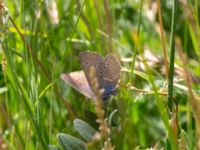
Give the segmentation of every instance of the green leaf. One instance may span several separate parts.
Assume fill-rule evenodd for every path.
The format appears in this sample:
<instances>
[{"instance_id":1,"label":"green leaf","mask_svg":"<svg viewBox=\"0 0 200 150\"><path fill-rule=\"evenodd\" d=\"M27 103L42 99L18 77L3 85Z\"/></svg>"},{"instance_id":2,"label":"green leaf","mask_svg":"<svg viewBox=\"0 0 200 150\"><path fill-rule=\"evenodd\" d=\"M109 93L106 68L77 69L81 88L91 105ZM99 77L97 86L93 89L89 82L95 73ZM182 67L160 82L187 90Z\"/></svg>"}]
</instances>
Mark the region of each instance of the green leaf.
<instances>
[{"instance_id":1,"label":"green leaf","mask_svg":"<svg viewBox=\"0 0 200 150\"><path fill-rule=\"evenodd\" d=\"M5 92L9 90L5 87L1 87L3 88L0 88L0 94L4 93Z\"/></svg>"},{"instance_id":2,"label":"green leaf","mask_svg":"<svg viewBox=\"0 0 200 150\"><path fill-rule=\"evenodd\" d=\"M86 143L79 139L67 134L62 133L58 133L57 136L58 142L59 140L60 147L61 145L63 149L66 150L84 150L86 149L85 144L86 146Z\"/></svg>"},{"instance_id":3,"label":"green leaf","mask_svg":"<svg viewBox=\"0 0 200 150\"><path fill-rule=\"evenodd\" d=\"M57 146L53 145L48 145L49 149L50 150L60 150Z\"/></svg>"},{"instance_id":4,"label":"green leaf","mask_svg":"<svg viewBox=\"0 0 200 150\"><path fill-rule=\"evenodd\" d=\"M176 83L174 83L174 87L180 90L179 92L182 93L180 92L184 92L182 91L188 92L188 87L187 86Z\"/></svg>"},{"instance_id":5,"label":"green leaf","mask_svg":"<svg viewBox=\"0 0 200 150\"><path fill-rule=\"evenodd\" d=\"M73 123L74 123L75 130L79 132L79 133L85 140L89 142L90 141L91 141L94 135L97 131L92 127L88 124L82 120L78 119L75 119Z\"/></svg>"},{"instance_id":6,"label":"green leaf","mask_svg":"<svg viewBox=\"0 0 200 150\"><path fill-rule=\"evenodd\" d=\"M148 74L145 73L137 70L134 70L134 74L135 74L140 77L147 81L149 81L149 77ZM123 72L129 72L130 74L131 70L124 67L122 69Z\"/></svg>"},{"instance_id":7,"label":"green leaf","mask_svg":"<svg viewBox=\"0 0 200 150\"><path fill-rule=\"evenodd\" d=\"M114 116L117 112L119 110L116 109L114 110L113 110L109 116L108 121L108 123L111 127L112 125L112 121Z\"/></svg>"}]
</instances>

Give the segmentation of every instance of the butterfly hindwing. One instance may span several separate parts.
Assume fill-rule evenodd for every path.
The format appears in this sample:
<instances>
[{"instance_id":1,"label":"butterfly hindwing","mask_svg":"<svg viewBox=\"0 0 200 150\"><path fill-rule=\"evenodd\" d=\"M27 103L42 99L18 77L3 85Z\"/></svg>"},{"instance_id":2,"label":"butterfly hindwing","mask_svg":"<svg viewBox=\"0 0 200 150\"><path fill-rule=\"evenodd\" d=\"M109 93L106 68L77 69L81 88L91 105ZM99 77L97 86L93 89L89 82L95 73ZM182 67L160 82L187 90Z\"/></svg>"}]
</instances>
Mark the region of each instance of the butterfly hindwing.
<instances>
[{"instance_id":1,"label":"butterfly hindwing","mask_svg":"<svg viewBox=\"0 0 200 150\"><path fill-rule=\"evenodd\" d=\"M89 85L87 80L85 76L85 73L82 71L77 71L73 72L64 74L61 75L61 78L68 84L84 95L90 98L95 99L96 97Z\"/></svg>"}]
</instances>

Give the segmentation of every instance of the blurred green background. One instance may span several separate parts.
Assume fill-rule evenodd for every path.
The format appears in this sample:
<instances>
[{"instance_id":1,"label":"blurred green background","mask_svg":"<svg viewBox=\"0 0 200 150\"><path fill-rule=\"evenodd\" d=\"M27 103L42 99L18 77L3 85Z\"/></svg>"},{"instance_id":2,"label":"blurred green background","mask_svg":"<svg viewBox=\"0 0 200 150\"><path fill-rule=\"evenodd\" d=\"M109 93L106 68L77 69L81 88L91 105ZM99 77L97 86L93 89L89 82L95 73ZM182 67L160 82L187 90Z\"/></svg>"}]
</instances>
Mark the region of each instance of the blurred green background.
<instances>
[{"instance_id":1,"label":"blurred green background","mask_svg":"<svg viewBox=\"0 0 200 150\"><path fill-rule=\"evenodd\" d=\"M154 148L164 150L167 146L167 140L168 130L164 118L169 117L166 94L168 85L164 64L162 43L160 36L160 24L157 10L159 1L149 0L58 0L5 0L0 2L5 6L1 6L0 47L0 59L2 63L0 70L0 149L46 149L48 145L58 145L57 133L66 133L85 141L74 128L73 122L74 118L80 118L97 130L96 115L94 101L89 100L61 80L60 75L63 73L81 70L79 53L85 51L97 52L105 57L109 53L114 53L120 61L122 68L121 79L117 96L109 98L105 118L111 131L110 137L112 145L117 149L121 150ZM197 125L194 115L191 99L188 95L188 87L184 79L184 65L188 67L192 78L191 83L193 91L198 99L200 94L200 28L199 24L200 16L200 2L196 0L178 0L175 22L176 26L175 37L180 43L175 42L175 69L173 94L178 106L178 111L174 114L178 116L178 129L177 134L179 149L195 149L198 142ZM170 40L173 0L161 1L161 8L164 33L164 39L166 46L168 61L170 56ZM187 56L188 63L183 65L177 49L181 49ZM133 86L146 92L134 90L120 85L128 84L129 88ZM155 89L165 92L165 95L155 93ZM101 149L102 145L92 146L92 149ZM18 29L26 42L24 42L17 29Z\"/></svg>"}]
</instances>

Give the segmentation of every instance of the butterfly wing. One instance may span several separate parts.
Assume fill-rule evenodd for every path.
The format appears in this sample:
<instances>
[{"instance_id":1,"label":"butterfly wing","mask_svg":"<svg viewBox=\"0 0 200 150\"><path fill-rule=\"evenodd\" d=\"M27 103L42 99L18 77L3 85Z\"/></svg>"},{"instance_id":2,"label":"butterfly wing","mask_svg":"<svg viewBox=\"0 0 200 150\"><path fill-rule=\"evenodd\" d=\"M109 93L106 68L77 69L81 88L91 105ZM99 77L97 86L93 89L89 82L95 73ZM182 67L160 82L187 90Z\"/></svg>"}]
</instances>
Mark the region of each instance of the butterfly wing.
<instances>
[{"instance_id":1,"label":"butterfly wing","mask_svg":"<svg viewBox=\"0 0 200 150\"><path fill-rule=\"evenodd\" d=\"M118 81L120 78L121 70L120 72L121 68L121 67L119 62L117 58L112 54L108 54L105 59L104 62L104 67L103 78L105 86L112 84L114 87L118 82Z\"/></svg>"},{"instance_id":2,"label":"butterfly wing","mask_svg":"<svg viewBox=\"0 0 200 150\"><path fill-rule=\"evenodd\" d=\"M102 99L107 99L111 94L115 93L116 88L116 84L117 84L120 77L120 68L121 70L120 64L116 57L112 54L107 55L105 59L103 61L103 59L99 54L92 52L84 52L80 53L80 58L81 64L84 69L85 75L90 87L92 87L91 82L92 79L90 79L89 74L91 66L93 66L94 67L96 71L96 75L98 80L99 86L99 88L103 88L105 90L102 96Z\"/></svg>"},{"instance_id":3,"label":"butterfly wing","mask_svg":"<svg viewBox=\"0 0 200 150\"><path fill-rule=\"evenodd\" d=\"M91 80L93 79L90 79L89 75L91 67L92 65L95 69L97 78L99 82L102 80L102 75L103 73L99 66L104 63L103 60L102 56L94 52L81 52L79 56L80 57L80 61L85 73L86 79L88 80L90 87L91 85Z\"/></svg>"},{"instance_id":4,"label":"butterfly wing","mask_svg":"<svg viewBox=\"0 0 200 150\"><path fill-rule=\"evenodd\" d=\"M65 81L68 84L81 93L86 96L92 99L96 99L96 97L89 85L87 80L85 76L85 73L82 71L75 71L77 72L66 73L68 74L63 74L61 75L61 79Z\"/></svg>"}]
</instances>

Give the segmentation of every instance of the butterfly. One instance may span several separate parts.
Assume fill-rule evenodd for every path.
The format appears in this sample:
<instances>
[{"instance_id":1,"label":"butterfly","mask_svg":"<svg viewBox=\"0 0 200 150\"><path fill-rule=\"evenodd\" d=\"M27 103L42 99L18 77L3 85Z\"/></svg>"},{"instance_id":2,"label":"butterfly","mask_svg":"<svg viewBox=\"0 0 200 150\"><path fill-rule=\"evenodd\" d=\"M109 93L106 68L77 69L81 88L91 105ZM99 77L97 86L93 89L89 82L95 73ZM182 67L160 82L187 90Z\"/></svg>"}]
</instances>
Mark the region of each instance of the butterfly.
<instances>
[{"instance_id":1,"label":"butterfly","mask_svg":"<svg viewBox=\"0 0 200 150\"><path fill-rule=\"evenodd\" d=\"M62 80L63 80L68 84L84 95L92 99L97 99L97 97L93 91L92 86L92 80L93 80L90 76L90 70L92 66L94 67L99 87L99 89L103 89L102 97L102 100L105 100L116 93L116 87L118 82L120 78L120 72L121 68L120 64L118 60L113 54L109 54L104 58L100 55L98 53L92 52L81 52L79 56L81 65L83 68L83 70L79 71L72 72L64 74L61 75Z\"/></svg>"}]
</instances>

